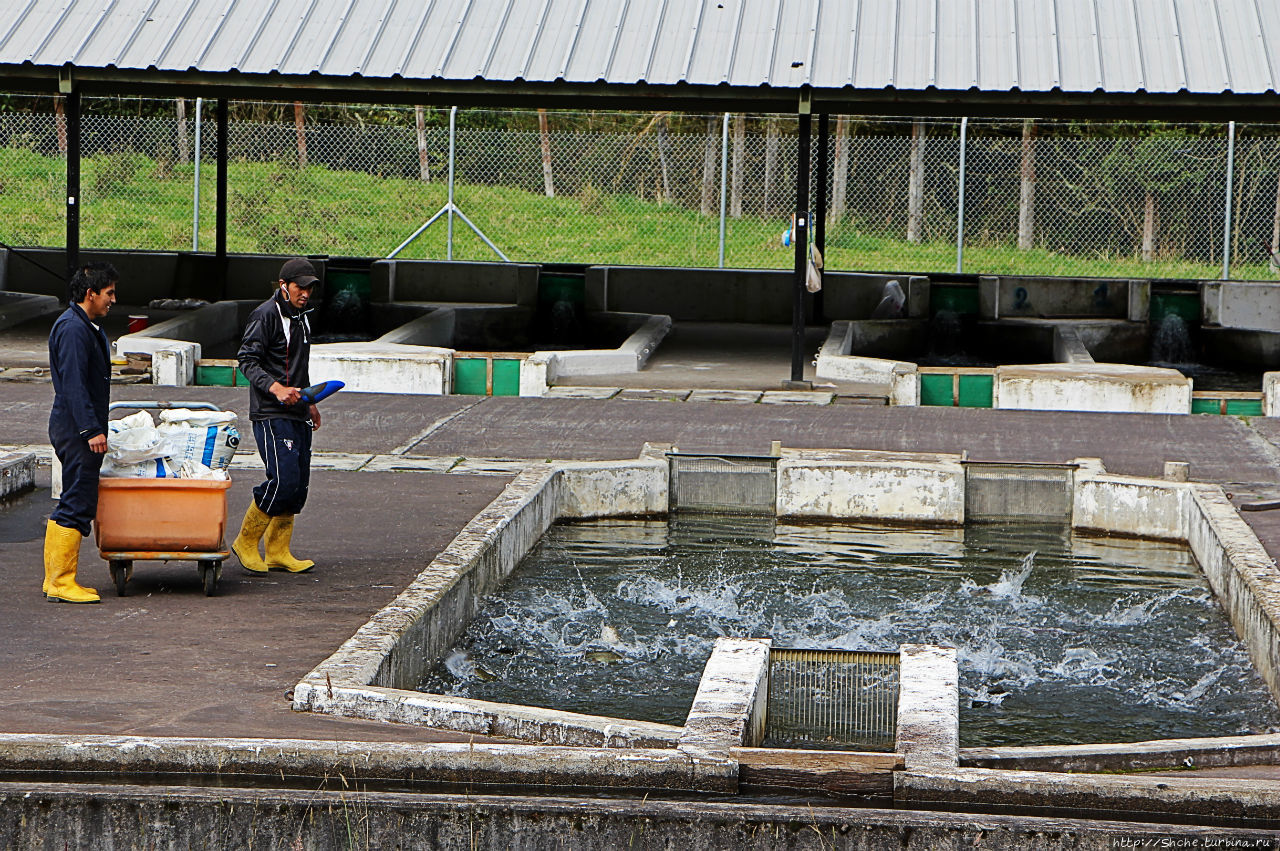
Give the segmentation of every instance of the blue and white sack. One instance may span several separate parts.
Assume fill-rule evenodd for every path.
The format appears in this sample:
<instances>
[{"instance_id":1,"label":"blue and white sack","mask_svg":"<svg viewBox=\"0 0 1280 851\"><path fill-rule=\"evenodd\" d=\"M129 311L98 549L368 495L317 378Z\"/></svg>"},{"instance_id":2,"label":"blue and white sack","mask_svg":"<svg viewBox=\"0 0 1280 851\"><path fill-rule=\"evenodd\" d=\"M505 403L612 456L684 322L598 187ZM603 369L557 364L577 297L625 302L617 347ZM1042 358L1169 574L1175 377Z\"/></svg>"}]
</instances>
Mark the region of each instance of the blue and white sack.
<instances>
[{"instance_id":1,"label":"blue and white sack","mask_svg":"<svg viewBox=\"0 0 1280 851\"><path fill-rule=\"evenodd\" d=\"M190 461L213 470L227 470L241 439L234 423L237 418L235 412L217 411L201 411L179 408L161 411L161 424L157 427L165 439L169 457L176 469L182 467L185 462Z\"/></svg>"}]
</instances>

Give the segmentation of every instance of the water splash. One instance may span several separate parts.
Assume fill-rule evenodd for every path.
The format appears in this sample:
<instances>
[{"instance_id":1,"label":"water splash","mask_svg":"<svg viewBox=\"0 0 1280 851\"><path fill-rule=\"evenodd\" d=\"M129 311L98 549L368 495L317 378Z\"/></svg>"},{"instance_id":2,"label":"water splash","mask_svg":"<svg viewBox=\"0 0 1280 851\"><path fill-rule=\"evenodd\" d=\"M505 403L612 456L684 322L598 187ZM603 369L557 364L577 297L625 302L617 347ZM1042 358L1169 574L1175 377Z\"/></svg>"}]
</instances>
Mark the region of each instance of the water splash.
<instances>
[{"instance_id":1,"label":"water splash","mask_svg":"<svg viewBox=\"0 0 1280 851\"><path fill-rule=\"evenodd\" d=\"M1185 549L1165 544L1091 540L1076 547L1068 533L1024 527L897 531L855 526L778 526L774 547L729 537L680 549L667 544L661 524L612 522L555 527L470 625L453 655L423 681L427 691L681 724L715 638L720 635L772 637L778 646L888 651L907 641L956 646L961 668L962 743L969 745L1138 740L1169 736L1232 735L1280 728L1280 715Z\"/></svg>"},{"instance_id":2,"label":"water splash","mask_svg":"<svg viewBox=\"0 0 1280 851\"><path fill-rule=\"evenodd\" d=\"M1160 321L1151 339L1151 361L1157 363L1186 364L1194 362L1195 358L1190 333L1186 323L1178 314L1168 313Z\"/></svg>"}]
</instances>

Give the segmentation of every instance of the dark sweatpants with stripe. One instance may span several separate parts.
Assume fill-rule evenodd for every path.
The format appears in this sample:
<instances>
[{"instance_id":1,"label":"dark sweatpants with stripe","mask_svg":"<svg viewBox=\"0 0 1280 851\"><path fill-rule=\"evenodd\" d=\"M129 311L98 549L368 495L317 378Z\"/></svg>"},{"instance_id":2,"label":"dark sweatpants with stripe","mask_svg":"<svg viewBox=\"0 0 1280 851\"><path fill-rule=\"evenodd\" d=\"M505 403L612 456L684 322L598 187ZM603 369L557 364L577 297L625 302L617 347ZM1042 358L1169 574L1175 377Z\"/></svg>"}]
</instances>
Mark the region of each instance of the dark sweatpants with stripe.
<instances>
[{"instance_id":1,"label":"dark sweatpants with stripe","mask_svg":"<svg viewBox=\"0 0 1280 851\"><path fill-rule=\"evenodd\" d=\"M266 470L266 481L254 488L254 498L259 509L271 517L297 514L302 510L308 494L312 439L312 426L307 422L283 417L252 421L253 434Z\"/></svg>"}]
</instances>

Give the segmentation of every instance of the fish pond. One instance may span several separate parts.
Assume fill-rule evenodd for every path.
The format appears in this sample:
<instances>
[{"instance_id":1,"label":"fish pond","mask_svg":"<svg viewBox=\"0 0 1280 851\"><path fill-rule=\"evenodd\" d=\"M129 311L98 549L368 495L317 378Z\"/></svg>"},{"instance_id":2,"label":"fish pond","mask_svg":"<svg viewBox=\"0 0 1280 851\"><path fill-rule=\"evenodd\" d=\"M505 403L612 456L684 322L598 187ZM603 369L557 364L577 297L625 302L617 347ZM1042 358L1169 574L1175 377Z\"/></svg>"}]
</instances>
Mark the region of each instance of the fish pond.
<instances>
[{"instance_id":1,"label":"fish pond","mask_svg":"<svg viewBox=\"0 0 1280 851\"><path fill-rule=\"evenodd\" d=\"M483 608L449 654L422 680L422 691L631 719L682 725L714 641L718 636L769 637L780 647L892 651L905 642L957 647L960 672L961 744L967 746L1087 743L1260 733L1280 730L1280 713L1190 554L1182 544L1079 536L1062 526L1015 524L908 530L860 525L795 525L743 519L675 517L668 521L614 520L554 525Z\"/></svg>"}]
</instances>

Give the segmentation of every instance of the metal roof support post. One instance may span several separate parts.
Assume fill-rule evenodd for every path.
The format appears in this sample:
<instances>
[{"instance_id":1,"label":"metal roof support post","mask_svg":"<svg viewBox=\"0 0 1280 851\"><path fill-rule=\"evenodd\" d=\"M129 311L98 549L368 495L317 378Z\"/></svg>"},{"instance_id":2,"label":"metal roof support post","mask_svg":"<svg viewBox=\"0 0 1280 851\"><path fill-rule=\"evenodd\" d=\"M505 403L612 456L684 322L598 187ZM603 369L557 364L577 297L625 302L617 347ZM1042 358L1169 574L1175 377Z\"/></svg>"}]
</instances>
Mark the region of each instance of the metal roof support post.
<instances>
[{"instance_id":1,"label":"metal roof support post","mask_svg":"<svg viewBox=\"0 0 1280 851\"><path fill-rule=\"evenodd\" d=\"M798 150L796 176L795 224L792 235L795 254L793 292L793 326L791 376L787 386L797 388L803 383L803 345L805 326L805 282L808 257L810 152L811 108L807 89L802 97L798 119Z\"/></svg>"},{"instance_id":2,"label":"metal roof support post","mask_svg":"<svg viewBox=\"0 0 1280 851\"><path fill-rule=\"evenodd\" d=\"M228 190L228 103L226 98L218 98L216 110L216 206L215 229L215 252L218 270L217 275L220 286L220 298L225 299L227 295L227 242L226 237Z\"/></svg>"},{"instance_id":3,"label":"metal roof support post","mask_svg":"<svg viewBox=\"0 0 1280 851\"><path fill-rule=\"evenodd\" d=\"M817 173L815 180L817 198L814 205L814 245L822 259L824 269L826 264L825 249L826 219L828 202L827 191L829 144L829 113L819 113L818 124ZM824 289L819 289L813 296L813 317L816 324L825 323L824 302Z\"/></svg>"},{"instance_id":4,"label":"metal roof support post","mask_svg":"<svg viewBox=\"0 0 1280 851\"><path fill-rule=\"evenodd\" d=\"M956 274L963 273L963 262L965 198L966 183L967 143L967 117L962 117L960 127L959 166L958 183L957 214L956 259Z\"/></svg>"},{"instance_id":5,"label":"metal roof support post","mask_svg":"<svg viewBox=\"0 0 1280 851\"><path fill-rule=\"evenodd\" d=\"M202 98L197 97L195 101L194 136L194 171L193 194L193 219L192 252L198 251L199 247L200 192L202 131Z\"/></svg>"},{"instance_id":6,"label":"metal roof support post","mask_svg":"<svg viewBox=\"0 0 1280 851\"><path fill-rule=\"evenodd\" d=\"M725 113L723 117L721 149L720 199L719 222L719 245L718 264L721 269L725 267L726 206L726 196L728 153L728 140L730 113Z\"/></svg>"},{"instance_id":7,"label":"metal roof support post","mask_svg":"<svg viewBox=\"0 0 1280 851\"><path fill-rule=\"evenodd\" d=\"M447 257L448 261L453 261L454 231L454 208L455 153L456 135L456 118L457 106L450 108L449 129L448 178L447 187L448 198L447 229Z\"/></svg>"},{"instance_id":8,"label":"metal roof support post","mask_svg":"<svg viewBox=\"0 0 1280 851\"><path fill-rule=\"evenodd\" d=\"M79 266L80 241L81 125L81 100L79 90L71 84L65 92L65 108L67 143L66 164L66 240L65 253L69 278Z\"/></svg>"},{"instance_id":9,"label":"metal roof support post","mask_svg":"<svg viewBox=\"0 0 1280 851\"><path fill-rule=\"evenodd\" d=\"M1235 139L1235 122L1231 120L1228 124L1228 140L1224 218L1222 280L1228 280L1230 273L1231 245L1232 209L1234 173Z\"/></svg>"}]
</instances>

